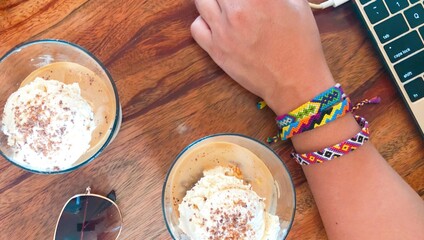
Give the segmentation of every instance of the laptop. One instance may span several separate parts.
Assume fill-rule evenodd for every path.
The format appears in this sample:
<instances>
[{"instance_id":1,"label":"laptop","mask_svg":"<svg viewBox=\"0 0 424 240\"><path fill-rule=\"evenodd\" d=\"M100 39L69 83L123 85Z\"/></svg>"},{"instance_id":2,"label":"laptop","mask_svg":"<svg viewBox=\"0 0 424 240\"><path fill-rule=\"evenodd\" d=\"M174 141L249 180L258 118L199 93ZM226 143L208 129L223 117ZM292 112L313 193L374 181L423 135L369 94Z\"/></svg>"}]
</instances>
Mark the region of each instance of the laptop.
<instances>
[{"instance_id":1,"label":"laptop","mask_svg":"<svg viewBox=\"0 0 424 240\"><path fill-rule=\"evenodd\" d=\"M352 0L359 16L367 29L369 34L383 61L402 97L417 124L422 136L424 137L424 0Z\"/></svg>"}]
</instances>

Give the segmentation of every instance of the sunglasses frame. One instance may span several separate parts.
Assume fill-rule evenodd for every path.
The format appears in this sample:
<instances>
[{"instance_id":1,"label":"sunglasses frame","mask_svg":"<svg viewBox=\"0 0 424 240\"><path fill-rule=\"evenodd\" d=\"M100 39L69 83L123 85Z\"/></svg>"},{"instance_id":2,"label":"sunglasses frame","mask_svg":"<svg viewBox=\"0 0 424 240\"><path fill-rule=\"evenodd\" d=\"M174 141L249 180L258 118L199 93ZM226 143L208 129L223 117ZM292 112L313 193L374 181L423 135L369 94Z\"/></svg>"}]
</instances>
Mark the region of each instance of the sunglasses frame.
<instances>
[{"instance_id":1,"label":"sunglasses frame","mask_svg":"<svg viewBox=\"0 0 424 240\"><path fill-rule=\"evenodd\" d=\"M86 189L86 192L83 194L79 194L75 195L68 199L68 200L64 205L61 211L57 221L54 233L53 240L57 239L56 238L57 231L59 222L65 209L65 208L72 199L79 197L86 196L97 197L108 201L114 205L118 211L121 221L121 226L117 236L115 240L119 239L119 237L122 231L123 225L123 220L121 212L117 204L112 200L107 197L100 195L91 193L91 188L89 185Z\"/></svg>"}]
</instances>

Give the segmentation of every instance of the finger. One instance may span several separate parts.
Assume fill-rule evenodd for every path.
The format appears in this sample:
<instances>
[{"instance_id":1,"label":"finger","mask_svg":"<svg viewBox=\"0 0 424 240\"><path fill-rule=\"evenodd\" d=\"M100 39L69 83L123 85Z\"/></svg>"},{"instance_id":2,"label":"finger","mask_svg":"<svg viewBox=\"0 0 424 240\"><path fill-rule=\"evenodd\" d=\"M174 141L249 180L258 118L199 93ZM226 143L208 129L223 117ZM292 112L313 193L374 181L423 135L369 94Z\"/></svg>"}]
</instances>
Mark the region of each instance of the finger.
<instances>
[{"instance_id":1,"label":"finger","mask_svg":"<svg viewBox=\"0 0 424 240\"><path fill-rule=\"evenodd\" d=\"M207 23L205 22L201 16L200 16L195 19L191 26L191 31L192 35L195 40L205 51L209 52L211 44L212 44L212 34L210 29Z\"/></svg>"},{"instance_id":2,"label":"finger","mask_svg":"<svg viewBox=\"0 0 424 240\"><path fill-rule=\"evenodd\" d=\"M226 15L226 14L230 14L235 12L239 12L243 10L246 10L247 7L259 7L265 4L266 5L265 1L261 0L248 0L250 1L242 0L216 0L218 5L219 7L220 5L221 14ZM292 0L295 1L300 1L298 0ZM302 0L305 1L307 0Z\"/></svg>"},{"instance_id":3,"label":"finger","mask_svg":"<svg viewBox=\"0 0 424 240\"><path fill-rule=\"evenodd\" d=\"M215 0L195 0L196 7L200 15L203 19L205 21L209 24L209 26L218 20L221 13L221 10L219 5L217 1Z\"/></svg>"},{"instance_id":4,"label":"finger","mask_svg":"<svg viewBox=\"0 0 424 240\"><path fill-rule=\"evenodd\" d=\"M219 7L220 5L220 8L221 12L225 12L226 9L230 8L235 4L237 4L235 0L216 0L218 5Z\"/></svg>"}]
</instances>

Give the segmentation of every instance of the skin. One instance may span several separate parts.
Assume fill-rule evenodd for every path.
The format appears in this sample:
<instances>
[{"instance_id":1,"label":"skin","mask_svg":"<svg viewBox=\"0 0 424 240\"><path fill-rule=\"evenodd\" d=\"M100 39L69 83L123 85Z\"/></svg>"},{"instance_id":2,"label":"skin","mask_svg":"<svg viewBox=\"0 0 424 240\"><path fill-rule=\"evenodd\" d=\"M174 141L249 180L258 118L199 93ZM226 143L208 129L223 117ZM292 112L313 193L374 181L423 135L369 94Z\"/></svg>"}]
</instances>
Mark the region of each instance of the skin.
<instances>
[{"instance_id":1,"label":"skin","mask_svg":"<svg viewBox=\"0 0 424 240\"><path fill-rule=\"evenodd\" d=\"M306 1L300 0L194 0L200 15L193 23L191 29L193 37L197 42L226 73L246 89L265 100L274 112L279 115L289 112L335 84L323 53L318 30L312 13ZM370 142L357 150L342 157L323 164L318 164L302 167L316 202L329 239L424 239L424 203L414 190L391 168ZM300 153L314 151L339 143L355 135L360 129L352 115L348 114L344 117L316 129L295 136L291 139L295 150Z\"/></svg>"}]
</instances>

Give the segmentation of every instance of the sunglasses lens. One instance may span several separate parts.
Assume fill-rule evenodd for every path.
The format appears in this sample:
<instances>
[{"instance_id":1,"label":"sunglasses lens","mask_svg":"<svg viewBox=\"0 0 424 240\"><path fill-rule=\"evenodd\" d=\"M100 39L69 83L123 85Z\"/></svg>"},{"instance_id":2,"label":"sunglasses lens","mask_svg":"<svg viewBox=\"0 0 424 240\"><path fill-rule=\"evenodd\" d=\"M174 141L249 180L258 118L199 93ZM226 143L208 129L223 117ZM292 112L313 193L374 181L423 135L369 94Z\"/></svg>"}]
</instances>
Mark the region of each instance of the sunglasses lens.
<instances>
[{"instance_id":1,"label":"sunglasses lens","mask_svg":"<svg viewBox=\"0 0 424 240\"><path fill-rule=\"evenodd\" d=\"M60 240L116 240L120 232L122 225L122 221L120 213L117 207L109 200L94 196L78 196L70 200L65 207L61 216L60 217L57 227L55 239Z\"/></svg>"}]
</instances>

